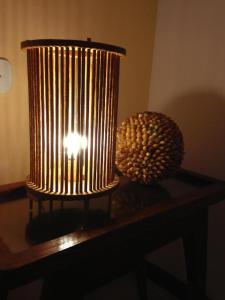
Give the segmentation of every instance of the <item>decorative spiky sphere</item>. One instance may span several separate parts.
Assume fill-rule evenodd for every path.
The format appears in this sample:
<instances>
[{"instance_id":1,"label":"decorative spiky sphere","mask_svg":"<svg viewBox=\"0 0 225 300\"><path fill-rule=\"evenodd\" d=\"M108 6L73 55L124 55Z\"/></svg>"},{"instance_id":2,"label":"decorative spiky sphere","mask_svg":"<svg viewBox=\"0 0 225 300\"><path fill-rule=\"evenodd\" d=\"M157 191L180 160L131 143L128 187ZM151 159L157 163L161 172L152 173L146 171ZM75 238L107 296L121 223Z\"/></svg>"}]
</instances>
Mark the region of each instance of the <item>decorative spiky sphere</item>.
<instances>
[{"instance_id":1,"label":"decorative spiky sphere","mask_svg":"<svg viewBox=\"0 0 225 300\"><path fill-rule=\"evenodd\" d=\"M183 137L181 132L176 123L162 113L152 112L146 112L142 113L139 113L125 120L117 130L116 166L121 173L129 178L133 181L148 184L155 182L167 177L174 175L179 168L182 161L184 152Z\"/></svg>"}]
</instances>

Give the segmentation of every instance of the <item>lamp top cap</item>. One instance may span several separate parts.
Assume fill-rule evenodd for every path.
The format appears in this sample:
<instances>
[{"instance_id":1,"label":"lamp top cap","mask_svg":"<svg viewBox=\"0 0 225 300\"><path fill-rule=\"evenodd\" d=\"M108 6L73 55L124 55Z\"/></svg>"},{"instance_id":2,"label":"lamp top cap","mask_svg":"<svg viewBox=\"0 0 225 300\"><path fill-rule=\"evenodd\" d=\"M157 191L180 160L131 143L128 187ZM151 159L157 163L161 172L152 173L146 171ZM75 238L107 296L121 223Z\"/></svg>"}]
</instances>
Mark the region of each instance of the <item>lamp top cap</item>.
<instances>
[{"instance_id":1,"label":"lamp top cap","mask_svg":"<svg viewBox=\"0 0 225 300\"><path fill-rule=\"evenodd\" d=\"M26 40L22 42L21 43L21 48L24 49L34 48L43 47L58 47L77 47L93 49L99 50L103 50L117 53L119 55L126 55L126 49L116 46L97 42L93 42L89 37L87 41L81 40L75 40L55 39L46 39Z\"/></svg>"}]
</instances>

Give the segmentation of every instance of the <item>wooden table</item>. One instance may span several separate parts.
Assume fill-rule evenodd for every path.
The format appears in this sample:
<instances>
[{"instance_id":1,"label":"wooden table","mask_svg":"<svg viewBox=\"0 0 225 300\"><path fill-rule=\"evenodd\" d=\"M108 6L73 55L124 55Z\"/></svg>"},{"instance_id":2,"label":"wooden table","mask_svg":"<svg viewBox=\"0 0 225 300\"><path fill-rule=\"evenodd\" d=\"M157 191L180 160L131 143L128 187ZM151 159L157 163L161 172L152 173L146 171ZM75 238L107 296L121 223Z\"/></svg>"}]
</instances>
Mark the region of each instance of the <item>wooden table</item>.
<instances>
[{"instance_id":1,"label":"wooden table","mask_svg":"<svg viewBox=\"0 0 225 300\"><path fill-rule=\"evenodd\" d=\"M79 211L84 203L80 201L74 201L69 203L29 201L23 184L17 184L0 187L0 299L6 299L9 290L32 281L41 277L45 279L41 299L71 299L69 295L72 291L79 300L85 293L130 270L135 270L140 299L147 299L146 284L146 278L149 277L166 288L180 299L208 299L206 294L207 222L209 206L225 199L225 183L221 181L185 170L181 170L175 177L164 180L158 185L146 186L135 184L122 177L119 189L113 193L110 203L106 197L91 200L89 213L84 215L84 219L80 218ZM183 283L172 275L145 261L144 256L148 253L178 238L182 238L183 242L186 265L188 284ZM110 212L110 218L106 218L108 212Z\"/></svg>"}]
</instances>

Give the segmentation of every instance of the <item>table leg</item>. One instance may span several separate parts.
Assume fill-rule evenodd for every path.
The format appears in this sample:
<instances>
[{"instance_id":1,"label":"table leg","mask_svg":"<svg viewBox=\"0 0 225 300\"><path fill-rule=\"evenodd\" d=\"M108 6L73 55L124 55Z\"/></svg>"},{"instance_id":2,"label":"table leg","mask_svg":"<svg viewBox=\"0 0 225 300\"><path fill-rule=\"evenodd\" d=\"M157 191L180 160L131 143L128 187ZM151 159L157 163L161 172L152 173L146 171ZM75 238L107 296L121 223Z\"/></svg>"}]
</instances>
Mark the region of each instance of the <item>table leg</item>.
<instances>
[{"instance_id":1,"label":"table leg","mask_svg":"<svg viewBox=\"0 0 225 300\"><path fill-rule=\"evenodd\" d=\"M207 248L208 226L208 209L204 209L191 221L195 222L195 227L194 231L187 235L183 237L183 243L186 266L187 278L190 289L189 290L189 299L194 300L206 299L206 283L207 261Z\"/></svg>"},{"instance_id":2,"label":"table leg","mask_svg":"<svg viewBox=\"0 0 225 300\"><path fill-rule=\"evenodd\" d=\"M138 292L139 300L146 300L148 299L147 288L147 277L145 267L146 263L143 259L143 262L140 262L137 266L135 272L137 287Z\"/></svg>"}]
</instances>

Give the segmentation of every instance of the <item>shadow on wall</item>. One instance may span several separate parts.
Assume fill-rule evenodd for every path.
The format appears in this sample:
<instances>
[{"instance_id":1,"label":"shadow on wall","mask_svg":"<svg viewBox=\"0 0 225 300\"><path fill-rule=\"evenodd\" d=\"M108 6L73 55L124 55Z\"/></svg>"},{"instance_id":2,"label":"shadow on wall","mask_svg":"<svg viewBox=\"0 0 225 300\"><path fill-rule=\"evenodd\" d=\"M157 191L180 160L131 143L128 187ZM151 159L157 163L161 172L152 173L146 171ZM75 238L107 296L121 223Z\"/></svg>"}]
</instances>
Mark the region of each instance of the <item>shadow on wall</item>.
<instances>
[{"instance_id":1,"label":"shadow on wall","mask_svg":"<svg viewBox=\"0 0 225 300\"><path fill-rule=\"evenodd\" d=\"M182 95L167 102L168 104L163 106L160 111L173 119L178 125L183 133L185 145L185 159L183 167L207 174L225 180L225 95L220 94L211 90L206 91L197 90ZM208 294L211 299L220 300L225 300L225 288L224 284L225 272L225 243L224 239L225 225L225 201L211 207L209 211L209 225L208 248L208 282L207 286ZM149 256L150 261L157 263L177 276L181 278L185 279L183 250L181 240L180 240L158 250Z\"/></svg>"},{"instance_id":2,"label":"shadow on wall","mask_svg":"<svg viewBox=\"0 0 225 300\"><path fill-rule=\"evenodd\" d=\"M162 111L164 113L172 118L178 125L183 133L185 145L185 157L183 167L198 171L221 179L225 179L225 95L219 95L218 93L211 91L194 91L194 92L182 95L179 97L169 102L170 104L165 106Z\"/></svg>"}]
</instances>

